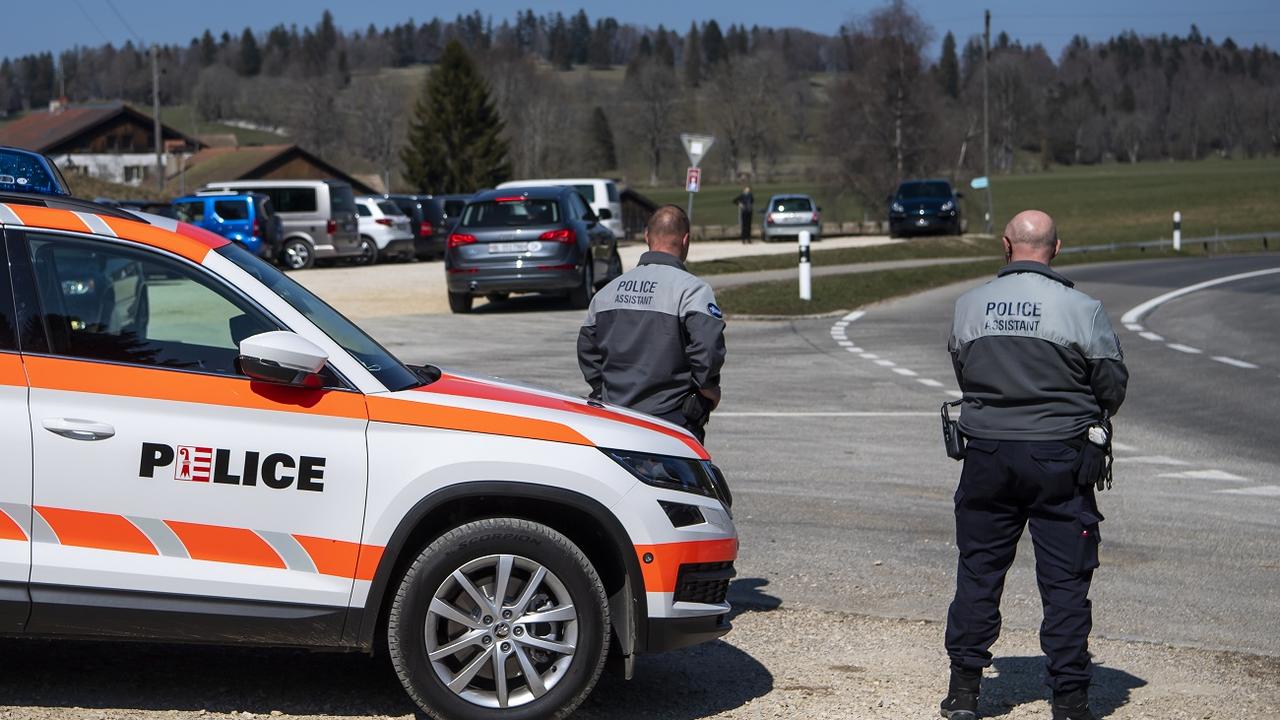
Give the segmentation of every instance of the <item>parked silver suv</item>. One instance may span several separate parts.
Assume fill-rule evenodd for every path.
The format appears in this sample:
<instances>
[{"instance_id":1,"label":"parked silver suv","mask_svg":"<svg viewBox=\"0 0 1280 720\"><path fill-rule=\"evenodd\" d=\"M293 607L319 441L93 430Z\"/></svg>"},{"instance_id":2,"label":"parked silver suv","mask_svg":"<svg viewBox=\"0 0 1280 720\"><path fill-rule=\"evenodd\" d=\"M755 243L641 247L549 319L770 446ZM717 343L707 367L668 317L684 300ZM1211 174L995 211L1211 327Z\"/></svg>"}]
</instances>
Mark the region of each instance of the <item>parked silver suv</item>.
<instances>
[{"instance_id":1,"label":"parked silver suv","mask_svg":"<svg viewBox=\"0 0 1280 720\"><path fill-rule=\"evenodd\" d=\"M333 180L242 180L208 183L203 190L226 190L238 192L255 192L267 195L282 221L283 235L279 260L284 267L294 270L308 268L317 260L359 257L362 252L353 190L347 183Z\"/></svg>"}]
</instances>

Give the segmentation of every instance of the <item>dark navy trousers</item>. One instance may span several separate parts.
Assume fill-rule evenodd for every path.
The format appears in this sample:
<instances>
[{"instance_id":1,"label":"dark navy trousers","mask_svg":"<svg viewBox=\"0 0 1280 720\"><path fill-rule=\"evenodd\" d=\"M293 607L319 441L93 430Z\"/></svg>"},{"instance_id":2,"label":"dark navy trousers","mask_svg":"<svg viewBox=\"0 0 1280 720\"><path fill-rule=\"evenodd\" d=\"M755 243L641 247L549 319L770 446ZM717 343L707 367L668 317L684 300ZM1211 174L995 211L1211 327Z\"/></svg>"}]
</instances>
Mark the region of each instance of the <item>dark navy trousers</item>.
<instances>
[{"instance_id":1,"label":"dark navy trousers","mask_svg":"<svg viewBox=\"0 0 1280 720\"><path fill-rule=\"evenodd\" d=\"M955 501L956 536L959 553L956 594L949 611L945 642L953 667L977 671L992 664L991 648L1001 629L1000 604L1005 578L1024 528L1029 524L1035 552L1037 582L1043 606L1041 646L1048 659L1048 684L1056 694L1087 686L1092 672L1087 640L1092 626L1089 592L1093 571L1098 566L1099 524L1101 520L1091 486L1078 486L1074 473L1081 441L996 441L970 438Z\"/></svg>"}]
</instances>

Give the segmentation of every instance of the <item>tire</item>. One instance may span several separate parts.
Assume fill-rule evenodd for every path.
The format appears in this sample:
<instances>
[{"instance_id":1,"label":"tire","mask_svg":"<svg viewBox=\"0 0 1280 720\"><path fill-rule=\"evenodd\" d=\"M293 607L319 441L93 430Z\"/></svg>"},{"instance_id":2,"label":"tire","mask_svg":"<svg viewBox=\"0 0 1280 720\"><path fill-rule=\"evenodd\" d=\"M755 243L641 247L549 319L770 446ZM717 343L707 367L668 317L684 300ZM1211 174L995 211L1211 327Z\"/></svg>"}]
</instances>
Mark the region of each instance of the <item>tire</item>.
<instances>
[{"instance_id":1,"label":"tire","mask_svg":"<svg viewBox=\"0 0 1280 720\"><path fill-rule=\"evenodd\" d=\"M575 309L584 309L588 308L596 290L594 279L594 259L588 254L584 261L582 279L579 285L569 292L570 305Z\"/></svg>"},{"instance_id":2,"label":"tire","mask_svg":"<svg viewBox=\"0 0 1280 720\"><path fill-rule=\"evenodd\" d=\"M473 305L474 297L468 293L456 293L449 291L448 296L449 304L451 312L457 314L463 314L470 313Z\"/></svg>"},{"instance_id":3,"label":"tire","mask_svg":"<svg viewBox=\"0 0 1280 720\"><path fill-rule=\"evenodd\" d=\"M389 613L387 635L392 665L410 697L431 717L443 720L526 720L567 717L589 694L600 674L607 655L610 633L607 599L600 577L580 549L563 535L544 525L513 518L493 518L465 524L448 532L421 551L400 582ZM505 568L509 581L499 608L494 608L494 589ZM534 615L566 618L533 624L525 620ZM496 682L495 669L502 667L504 683ZM503 608L515 615L504 621ZM501 705L505 685L508 705ZM525 678L537 676L536 686Z\"/></svg>"},{"instance_id":4,"label":"tire","mask_svg":"<svg viewBox=\"0 0 1280 720\"><path fill-rule=\"evenodd\" d=\"M370 238L366 236L360 236L360 255L356 256L351 260L352 264L362 266L370 266L377 263L379 256L379 251L375 242Z\"/></svg>"},{"instance_id":5,"label":"tire","mask_svg":"<svg viewBox=\"0 0 1280 720\"><path fill-rule=\"evenodd\" d=\"M280 264L289 270L300 270L312 267L315 263L315 255L310 244L306 241L298 238L293 238L285 241L280 251Z\"/></svg>"},{"instance_id":6,"label":"tire","mask_svg":"<svg viewBox=\"0 0 1280 720\"><path fill-rule=\"evenodd\" d=\"M623 274L623 267L621 259L615 244L612 254L606 278L598 287L602 287Z\"/></svg>"}]
</instances>

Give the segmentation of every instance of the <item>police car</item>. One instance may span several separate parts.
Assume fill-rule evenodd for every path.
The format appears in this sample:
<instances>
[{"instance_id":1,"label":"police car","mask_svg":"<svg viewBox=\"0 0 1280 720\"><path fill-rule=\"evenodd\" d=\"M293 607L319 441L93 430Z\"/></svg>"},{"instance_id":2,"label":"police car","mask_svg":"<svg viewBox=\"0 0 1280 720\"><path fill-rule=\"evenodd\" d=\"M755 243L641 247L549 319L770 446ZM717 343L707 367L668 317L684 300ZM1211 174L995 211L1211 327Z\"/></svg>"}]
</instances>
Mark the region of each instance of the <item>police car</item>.
<instances>
[{"instance_id":1,"label":"police car","mask_svg":"<svg viewBox=\"0 0 1280 720\"><path fill-rule=\"evenodd\" d=\"M67 197L60 177L35 178L40 164L0 148L0 260L10 271L0 275L0 454L8 466L0 481L0 624L8 635L146 639L370 651L385 645L408 694L430 715L441 718L561 717L589 693L611 651L629 676L636 654L672 649L719 637L729 630L726 593L738 547L728 486L702 446L684 430L645 415L551 392L401 362L337 312L277 270L221 237L175 220L125 211Z\"/></svg>"}]
</instances>

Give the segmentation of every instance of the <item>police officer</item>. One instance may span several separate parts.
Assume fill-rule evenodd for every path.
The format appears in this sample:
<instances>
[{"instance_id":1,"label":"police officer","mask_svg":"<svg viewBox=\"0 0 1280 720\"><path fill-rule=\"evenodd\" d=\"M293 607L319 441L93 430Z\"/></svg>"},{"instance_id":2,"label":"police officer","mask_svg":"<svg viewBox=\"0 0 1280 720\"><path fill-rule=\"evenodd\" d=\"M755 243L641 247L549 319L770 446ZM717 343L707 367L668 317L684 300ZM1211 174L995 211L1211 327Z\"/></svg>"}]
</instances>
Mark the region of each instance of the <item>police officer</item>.
<instances>
[{"instance_id":1,"label":"police officer","mask_svg":"<svg viewBox=\"0 0 1280 720\"><path fill-rule=\"evenodd\" d=\"M646 412L687 428L702 442L706 421L720 399L720 372L726 355L723 317L710 287L684 268L689 246L689 220L683 210L671 204L657 208L646 225L645 237L649 250L640 257L638 266L615 279L595 295L579 335L577 345L580 369L592 390L591 397Z\"/></svg>"},{"instance_id":2,"label":"police officer","mask_svg":"<svg viewBox=\"0 0 1280 720\"><path fill-rule=\"evenodd\" d=\"M1002 626L999 607L1004 581L1024 527L1029 523L1035 552L1036 574L1044 611L1040 643L1048 658L1047 682L1053 693L1053 720L1095 720L1087 704L1091 670L1088 641L1092 620L1088 595L1093 571L1098 565L1098 525L1102 518L1095 501L1091 478L1078 469L1089 426L1099 423L1103 411L1113 415L1124 400L1128 375L1119 343L1101 303L1074 289L1072 282L1049 267L1060 246L1053 220L1043 212L1031 210L1015 215L1002 236L1007 265L989 282L958 299L949 346L963 398L960 429L969 442L954 505L959 556L956 593L948 615L946 646L951 664L951 680L941 714L952 720L974 720L983 669L992 663L991 648Z\"/></svg>"}]
</instances>

